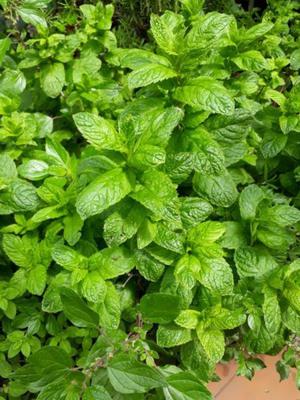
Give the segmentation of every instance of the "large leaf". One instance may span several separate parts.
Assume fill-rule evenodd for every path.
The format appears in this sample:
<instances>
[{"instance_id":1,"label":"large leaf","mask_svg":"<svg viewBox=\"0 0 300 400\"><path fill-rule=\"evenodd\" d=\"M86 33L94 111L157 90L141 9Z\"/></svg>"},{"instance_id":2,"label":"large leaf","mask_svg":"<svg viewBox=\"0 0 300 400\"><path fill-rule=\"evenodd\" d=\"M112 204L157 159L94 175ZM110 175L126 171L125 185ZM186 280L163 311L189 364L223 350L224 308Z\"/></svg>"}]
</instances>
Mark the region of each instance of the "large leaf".
<instances>
[{"instance_id":1,"label":"large leaf","mask_svg":"<svg viewBox=\"0 0 300 400\"><path fill-rule=\"evenodd\" d=\"M149 64L147 65L135 70L129 74L128 79L128 84L131 89L142 87L155 83L168 79L172 78L177 76L177 73L171 68L161 64Z\"/></svg>"},{"instance_id":2,"label":"large leaf","mask_svg":"<svg viewBox=\"0 0 300 400\"><path fill-rule=\"evenodd\" d=\"M192 373L186 372L180 372L175 374L170 375L167 379L168 386L163 389L165 397L168 400L211 400L212 398L211 394L205 387L202 382L197 379Z\"/></svg>"},{"instance_id":3,"label":"large leaf","mask_svg":"<svg viewBox=\"0 0 300 400\"><path fill-rule=\"evenodd\" d=\"M77 197L76 206L77 211L81 218L84 219L102 212L106 209L118 202L128 194L131 192L132 188L131 183L126 173L118 168L107 172L89 184Z\"/></svg>"},{"instance_id":4,"label":"large leaf","mask_svg":"<svg viewBox=\"0 0 300 400\"><path fill-rule=\"evenodd\" d=\"M111 384L118 392L127 394L134 393L144 393L154 388L161 387L166 385L164 378L157 370L139 362L127 355L115 356L110 362L108 366L108 376Z\"/></svg>"},{"instance_id":5,"label":"large leaf","mask_svg":"<svg viewBox=\"0 0 300 400\"><path fill-rule=\"evenodd\" d=\"M52 63L54 64L45 65L41 71L41 75L40 78L41 82L41 86L48 97L54 98L60 95L65 84L65 74L64 65L61 63Z\"/></svg>"},{"instance_id":6,"label":"large leaf","mask_svg":"<svg viewBox=\"0 0 300 400\"><path fill-rule=\"evenodd\" d=\"M189 105L198 110L205 110L214 113L227 115L234 113L234 102L230 94L222 84L210 77L200 77L187 82L184 86L177 89L174 94L174 98L184 103Z\"/></svg>"},{"instance_id":7,"label":"large leaf","mask_svg":"<svg viewBox=\"0 0 300 400\"><path fill-rule=\"evenodd\" d=\"M99 323L99 318L97 314L89 308L86 304L73 290L66 288L62 288L60 293L61 299L63 306L63 310L67 318L75 325L79 327L85 327L96 328Z\"/></svg>"},{"instance_id":8,"label":"large leaf","mask_svg":"<svg viewBox=\"0 0 300 400\"><path fill-rule=\"evenodd\" d=\"M204 175L200 173L196 173L193 180L194 186L195 191L201 196L206 198L213 204L217 206L225 207L229 207L234 204L238 196L238 193L234 182L232 178L227 171L220 175Z\"/></svg>"},{"instance_id":9,"label":"large leaf","mask_svg":"<svg viewBox=\"0 0 300 400\"><path fill-rule=\"evenodd\" d=\"M78 129L82 134L86 140L90 143L97 149L101 149L118 150L122 151L126 150L122 143L123 137L117 132L112 123L101 117L87 112L82 112L74 115L73 116L74 121Z\"/></svg>"},{"instance_id":10,"label":"large leaf","mask_svg":"<svg viewBox=\"0 0 300 400\"><path fill-rule=\"evenodd\" d=\"M160 293L153 293L147 294L142 298L140 305L140 309L142 314L144 318L152 322L161 323L168 323L174 320L178 315L181 309L180 305L180 301L179 297L170 294Z\"/></svg>"}]
</instances>

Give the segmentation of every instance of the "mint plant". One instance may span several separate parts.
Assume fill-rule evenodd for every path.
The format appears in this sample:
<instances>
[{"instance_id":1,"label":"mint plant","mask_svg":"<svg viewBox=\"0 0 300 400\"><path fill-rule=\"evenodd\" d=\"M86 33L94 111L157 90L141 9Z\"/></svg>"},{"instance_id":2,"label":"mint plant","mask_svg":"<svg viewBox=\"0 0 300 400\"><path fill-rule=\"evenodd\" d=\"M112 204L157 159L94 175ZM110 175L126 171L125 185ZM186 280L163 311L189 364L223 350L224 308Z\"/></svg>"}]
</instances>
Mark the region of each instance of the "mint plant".
<instances>
[{"instance_id":1,"label":"mint plant","mask_svg":"<svg viewBox=\"0 0 300 400\"><path fill-rule=\"evenodd\" d=\"M258 355L284 353L277 367L282 380L288 376L291 366L300 369L299 356L300 308L299 263L299 134L300 58L297 38L298 16L293 1L287 13L275 1L260 21L250 27L239 24L234 16L215 12L204 13L202 0L181 0L181 11L151 15L151 43L141 48L120 48L110 26L114 7L102 3L81 5L68 19L73 23L69 31L63 21L46 19L47 2L22 2L15 11L24 22L36 28L33 36L18 40L13 32L0 39L0 140L1 279L0 284L0 375L3 380L0 399L134 399L212 399L205 383L215 379L215 365L222 360L236 359L239 374L249 379L264 366ZM24 16L19 7L37 10Z\"/></svg>"}]
</instances>

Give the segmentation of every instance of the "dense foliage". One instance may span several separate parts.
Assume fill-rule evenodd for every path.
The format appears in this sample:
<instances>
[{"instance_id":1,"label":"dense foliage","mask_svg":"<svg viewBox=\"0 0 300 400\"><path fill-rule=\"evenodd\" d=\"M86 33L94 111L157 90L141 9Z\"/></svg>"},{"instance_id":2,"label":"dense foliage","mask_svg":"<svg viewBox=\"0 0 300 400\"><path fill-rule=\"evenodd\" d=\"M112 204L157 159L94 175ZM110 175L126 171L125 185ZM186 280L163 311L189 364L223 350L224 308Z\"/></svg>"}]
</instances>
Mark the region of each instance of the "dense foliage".
<instances>
[{"instance_id":1,"label":"dense foliage","mask_svg":"<svg viewBox=\"0 0 300 400\"><path fill-rule=\"evenodd\" d=\"M1 0L6 27L0 40L0 231L1 237L0 322L0 376L3 382L0 399L78 400L141 399L169 400L212 399L205 383L215 378L214 369L219 360L237 359L239 374L251 379L255 371L264 367L257 353L275 354L284 349L283 356L277 367L282 379L288 376L290 366L299 368L300 296L299 190L300 172L300 80L299 15L296 2L271 1L260 22L252 21L217 12L204 13L202 0L181 0L178 12L166 11L163 15L151 14L151 42L143 48L119 48L111 26L114 10L112 5L99 3L60 8L56 16L47 14L50 0L28 0L6 2Z\"/></svg>"}]
</instances>

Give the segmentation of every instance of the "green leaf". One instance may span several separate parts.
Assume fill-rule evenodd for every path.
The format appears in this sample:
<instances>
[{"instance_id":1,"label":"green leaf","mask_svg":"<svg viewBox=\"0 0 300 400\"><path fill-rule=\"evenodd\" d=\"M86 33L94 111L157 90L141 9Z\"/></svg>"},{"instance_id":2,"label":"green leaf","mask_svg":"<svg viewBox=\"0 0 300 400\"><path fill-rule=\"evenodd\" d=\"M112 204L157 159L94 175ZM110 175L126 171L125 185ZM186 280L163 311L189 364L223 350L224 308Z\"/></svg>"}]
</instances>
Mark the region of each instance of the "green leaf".
<instances>
[{"instance_id":1,"label":"green leaf","mask_svg":"<svg viewBox=\"0 0 300 400\"><path fill-rule=\"evenodd\" d=\"M7 52L10 47L11 42L9 38L7 37L8 38L1 39L0 42L0 67L2 63Z\"/></svg>"},{"instance_id":2,"label":"green leaf","mask_svg":"<svg viewBox=\"0 0 300 400\"><path fill-rule=\"evenodd\" d=\"M73 271L74 269L79 268L86 268L87 266L87 259L83 256L71 248L60 243L58 243L53 247L52 252L52 257L57 264L58 264L67 270Z\"/></svg>"},{"instance_id":3,"label":"green leaf","mask_svg":"<svg viewBox=\"0 0 300 400\"><path fill-rule=\"evenodd\" d=\"M236 249L243 246L247 245L247 241L248 237L243 225L239 222L231 221L224 221L223 224L225 228L225 232L221 239L220 244L222 248L231 249Z\"/></svg>"},{"instance_id":4,"label":"green leaf","mask_svg":"<svg viewBox=\"0 0 300 400\"><path fill-rule=\"evenodd\" d=\"M111 282L107 282L107 289L105 298L103 303L98 304L98 312L100 320L100 326L110 329L117 329L120 323L121 313L120 295L119 294L115 287Z\"/></svg>"},{"instance_id":5,"label":"green leaf","mask_svg":"<svg viewBox=\"0 0 300 400\"><path fill-rule=\"evenodd\" d=\"M77 243L81 236L81 230L83 226L83 222L82 220L76 212L73 213L75 214L66 216L63 221L64 223L64 238L70 246L74 246Z\"/></svg>"},{"instance_id":6,"label":"green leaf","mask_svg":"<svg viewBox=\"0 0 300 400\"><path fill-rule=\"evenodd\" d=\"M75 60L73 66L73 72L72 76L74 83L79 84L87 77L91 78L96 76L97 73L101 67L101 61L97 56L97 55L92 52L87 52L87 53L83 55L78 59Z\"/></svg>"},{"instance_id":7,"label":"green leaf","mask_svg":"<svg viewBox=\"0 0 300 400\"><path fill-rule=\"evenodd\" d=\"M217 206L224 207L229 207L234 204L238 196L237 190L233 180L230 174L227 172L220 175L205 175L198 173L195 174L193 181L195 191L201 196L206 198L213 204Z\"/></svg>"},{"instance_id":8,"label":"green leaf","mask_svg":"<svg viewBox=\"0 0 300 400\"><path fill-rule=\"evenodd\" d=\"M42 295L46 285L47 276L47 272L46 268L42 265L38 265L36 266L35 266L29 271L27 281L27 288L29 292L35 295Z\"/></svg>"},{"instance_id":9,"label":"green leaf","mask_svg":"<svg viewBox=\"0 0 300 400\"><path fill-rule=\"evenodd\" d=\"M300 316L298 312L293 308L290 305L282 314L282 321L285 326L294 333L299 334L300 330Z\"/></svg>"},{"instance_id":10,"label":"green leaf","mask_svg":"<svg viewBox=\"0 0 300 400\"><path fill-rule=\"evenodd\" d=\"M180 258L176 264L174 272L175 277L177 282L185 288L190 290L194 287L196 283L196 279L199 278L199 272L201 267L200 262L196 257L190 254L185 254Z\"/></svg>"},{"instance_id":11,"label":"green leaf","mask_svg":"<svg viewBox=\"0 0 300 400\"><path fill-rule=\"evenodd\" d=\"M232 311L225 308L222 308L216 307L216 309L212 316L211 327L217 329L221 330L228 329L233 329L240 326L244 324L246 320L246 315L243 309L242 308L238 308Z\"/></svg>"},{"instance_id":12,"label":"green leaf","mask_svg":"<svg viewBox=\"0 0 300 400\"><path fill-rule=\"evenodd\" d=\"M212 259L200 260L201 268L199 274L199 280L203 285L217 294L224 295L228 295L232 294L234 282L233 281L233 274L231 269L228 263L222 258L215 258L217 259Z\"/></svg>"},{"instance_id":13,"label":"green leaf","mask_svg":"<svg viewBox=\"0 0 300 400\"><path fill-rule=\"evenodd\" d=\"M180 225L179 202L176 187L167 175L157 170L149 170L143 174L140 185L136 185L135 191L130 196L155 214L153 215L170 222L174 222Z\"/></svg>"},{"instance_id":14,"label":"green leaf","mask_svg":"<svg viewBox=\"0 0 300 400\"><path fill-rule=\"evenodd\" d=\"M279 133L271 132L267 132L264 137L262 142L261 143L261 149L262 155L266 158L273 158L277 155L285 148L287 141L287 136L283 134Z\"/></svg>"},{"instance_id":15,"label":"green leaf","mask_svg":"<svg viewBox=\"0 0 300 400\"><path fill-rule=\"evenodd\" d=\"M11 204L15 211L35 211L38 206L40 205L40 201L38 197L36 189L31 183L21 180L16 180L10 185Z\"/></svg>"},{"instance_id":16,"label":"green leaf","mask_svg":"<svg viewBox=\"0 0 300 400\"><path fill-rule=\"evenodd\" d=\"M121 210L113 213L105 220L103 236L106 242L109 247L117 246L125 242L136 234L140 226L144 220L145 214L145 210L137 204L135 202L130 209L124 207L124 214Z\"/></svg>"},{"instance_id":17,"label":"green leaf","mask_svg":"<svg viewBox=\"0 0 300 400\"><path fill-rule=\"evenodd\" d=\"M93 385L90 387L88 387L84 393L83 398L83 400L100 400L98 399L105 400L111 400L112 398L104 387L99 385Z\"/></svg>"},{"instance_id":18,"label":"green leaf","mask_svg":"<svg viewBox=\"0 0 300 400\"><path fill-rule=\"evenodd\" d=\"M47 28L47 24L44 13L41 11L33 7L25 6L27 7L21 7L17 8L17 12L22 19L23 21L36 27L40 26L44 28Z\"/></svg>"},{"instance_id":19,"label":"green leaf","mask_svg":"<svg viewBox=\"0 0 300 400\"><path fill-rule=\"evenodd\" d=\"M103 279L111 279L127 273L131 271L135 265L135 260L134 256L127 248L123 247L115 247L111 248L106 248L92 255L89 260L89 268L95 270L99 272Z\"/></svg>"},{"instance_id":20,"label":"green leaf","mask_svg":"<svg viewBox=\"0 0 300 400\"><path fill-rule=\"evenodd\" d=\"M17 266L21 267L26 268L32 265L32 260L30 252L30 244L28 243L22 238L12 234L4 234L3 237L3 243L2 241L4 251L11 261L13 261Z\"/></svg>"},{"instance_id":21,"label":"green leaf","mask_svg":"<svg viewBox=\"0 0 300 400\"><path fill-rule=\"evenodd\" d=\"M212 362L216 363L222 359L224 354L225 348L225 341L223 332L219 330L209 329L203 327L200 323L197 328L197 335L207 355Z\"/></svg>"},{"instance_id":22,"label":"green leaf","mask_svg":"<svg viewBox=\"0 0 300 400\"><path fill-rule=\"evenodd\" d=\"M73 118L77 128L86 140L96 148L96 149L101 150L103 149L125 151L126 153L126 148L123 143L124 138L117 132L115 128L111 122L97 115L86 112L81 112L74 115L73 114Z\"/></svg>"},{"instance_id":23,"label":"green leaf","mask_svg":"<svg viewBox=\"0 0 300 400\"><path fill-rule=\"evenodd\" d=\"M117 49L116 52L120 59L120 64L121 62L122 67L129 68L133 70L138 69L149 64L160 64L171 67L171 65L168 59L165 57L144 49L131 48L129 49Z\"/></svg>"},{"instance_id":24,"label":"green leaf","mask_svg":"<svg viewBox=\"0 0 300 400\"><path fill-rule=\"evenodd\" d=\"M272 289L268 287L264 287L264 297L263 310L265 323L266 327L270 334L275 336L278 331L279 331L281 323L281 312L276 292Z\"/></svg>"},{"instance_id":25,"label":"green leaf","mask_svg":"<svg viewBox=\"0 0 300 400\"><path fill-rule=\"evenodd\" d=\"M285 297L289 300L291 306L299 312L300 312L300 298L299 294L300 294L299 286L291 282L289 282L287 286L284 290L283 293Z\"/></svg>"},{"instance_id":26,"label":"green leaf","mask_svg":"<svg viewBox=\"0 0 300 400\"><path fill-rule=\"evenodd\" d=\"M107 289L104 279L101 276L99 272L95 271L90 271L83 280L82 282L82 286L81 290L84 297L89 301L97 303L98 302L103 302L105 298Z\"/></svg>"},{"instance_id":27,"label":"green leaf","mask_svg":"<svg viewBox=\"0 0 300 400\"><path fill-rule=\"evenodd\" d=\"M73 290L66 288L62 288L60 292L61 300L63 305L63 309L64 313L69 320L75 325L79 327L97 328L99 324L99 318L97 314L88 307L85 303Z\"/></svg>"},{"instance_id":28,"label":"green leaf","mask_svg":"<svg viewBox=\"0 0 300 400\"><path fill-rule=\"evenodd\" d=\"M165 159L166 155L164 150L159 147L145 144L138 147L136 151L130 158L130 164L136 168L142 170L160 165L165 163Z\"/></svg>"},{"instance_id":29,"label":"green leaf","mask_svg":"<svg viewBox=\"0 0 300 400\"><path fill-rule=\"evenodd\" d=\"M212 12L205 15L198 16L195 21L192 28L186 37L186 45L191 49L204 49L204 48L217 46L220 39L227 36L229 32L231 23L233 22L233 17L228 15L215 12Z\"/></svg>"},{"instance_id":30,"label":"green leaf","mask_svg":"<svg viewBox=\"0 0 300 400\"><path fill-rule=\"evenodd\" d=\"M150 85L151 84L175 77L177 76L177 73L172 69L161 64L149 64L135 70L129 74L128 79L128 85L130 89L133 89Z\"/></svg>"},{"instance_id":31,"label":"green leaf","mask_svg":"<svg viewBox=\"0 0 300 400\"><path fill-rule=\"evenodd\" d=\"M117 168L103 174L88 185L77 197L76 206L77 211L81 218L84 219L94 215L99 214L111 206L117 203L128 194L131 192L132 188L131 184L126 173L119 168Z\"/></svg>"},{"instance_id":32,"label":"green leaf","mask_svg":"<svg viewBox=\"0 0 300 400\"><path fill-rule=\"evenodd\" d=\"M164 379L157 369L148 366L135 360L129 356L124 354L116 356L109 362L107 370L110 382L116 391L120 393L130 394L133 393L145 393L154 388L165 386L166 384Z\"/></svg>"},{"instance_id":33,"label":"green leaf","mask_svg":"<svg viewBox=\"0 0 300 400\"><path fill-rule=\"evenodd\" d=\"M265 209L263 211L260 215L260 217L267 221L273 221L271 222L280 225L278 226L284 227L293 225L300 221L300 210L294 207L287 205L276 205L276 206Z\"/></svg>"},{"instance_id":34,"label":"green leaf","mask_svg":"<svg viewBox=\"0 0 300 400\"><path fill-rule=\"evenodd\" d=\"M184 149L192 153L193 168L197 171L206 174L218 174L224 171L225 167L225 160L223 152L219 145L211 136L206 130L202 128L198 128L191 131L186 131L184 135L183 141Z\"/></svg>"},{"instance_id":35,"label":"green leaf","mask_svg":"<svg viewBox=\"0 0 300 400\"><path fill-rule=\"evenodd\" d=\"M297 49L293 51L291 55L290 62L291 69L296 70L300 69L300 49Z\"/></svg>"},{"instance_id":36,"label":"green leaf","mask_svg":"<svg viewBox=\"0 0 300 400\"><path fill-rule=\"evenodd\" d=\"M168 386L163 389L165 397L168 400L211 400L212 398L211 394L205 387L202 382L195 377L192 373L186 372L179 372L171 375L167 378L167 382Z\"/></svg>"},{"instance_id":37,"label":"green leaf","mask_svg":"<svg viewBox=\"0 0 300 400\"><path fill-rule=\"evenodd\" d=\"M139 272L143 277L149 281L155 282L159 280L163 273L165 268L165 266L157 260L145 252L143 251L136 251L135 255L136 263L136 267Z\"/></svg>"},{"instance_id":38,"label":"green leaf","mask_svg":"<svg viewBox=\"0 0 300 400\"><path fill-rule=\"evenodd\" d=\"M0 190L3 186L3 188L17 177L17 171L16 166L14 162L8 154L4 153L5 154L0 155Z\"/></svg>"},{"instance_id":39,"label":"green leaf","mask_svg":"<svg viewBox=\"0 0 300 400\"><path fill-rule=\"evenodd\" d=\"M54 63L52 64L46 65L42 68L40 78L42 88L46 95L52 98L56 98L60 95L65 84L65 74L64 65L61 63Z\"/></svg>"},{"instance_id":40,"label":"green leaf","mask_svg":"<svg viewBox=\"0 0 300 400\"><path fill-rule=\"evenodd\" d=\"M151 222L147 217L142 223L138 230L137 235L137 247L138 249L142 249L149 245L153 240L156 235L157 231L157 227L155 223Z\"/></svg>"},{"instance_id":41,"label":"green leaf","mask_svg":"<svg viewBox=\"0 0 300 400\"><path fill-rule=\"evenodd\" d=\"M193 227L189 230L187 240L191 245L195 245L206 246L212 244L222 237L225 231L225 226L221 222L213 221L205 221Z\"/></svg>"},{"instance_id":42,"label":"green leaf","mask_svg":"<svg viewBox=\"0 0 300 400\"><path fill-rule=\"evenodd\" d=\"M159 325L156 336L157 345L166 348L168 348L182 345L192 340L191 334L190 330L185 328L179 327L174 324L167 325Z\"/></svg>"},{"instance_id":43,"label":"green leaf","mask_svg":"<svg viewBox=\"0 0 300 400\"><path fill-rule=\"evenodd\" d=\"M185 236L183 232L180 232L170 229L169 225L165 223L160 223L158 224L157 225L157 233L154 239L154 242L158 245L171 251L181 254L185 252Z\"/></svg>"},{"instance_id":44,"label":"green leaf","mask_svg":"<svg viewBox=\"0 0 300 400\"><path fill-rule=\"evenodd\" d=\"M166 11L161 17L152 13L150 21L151 28L151 32L155 40L161 49L163 49L166 53L174 55L178 55L178 50L177 50L180 45L180 39L183 37L180 34L180 27L184 22L182 16L169 11Z\"/></svg>"},{"instance_id":45,"label":"green leaf","mask_svg":"<svg viewBox=\"0 0 300 400\"><path fill-rule=\"evenodd\" d=\"M264 191L257 185L253 184L248 186L244 188L239 197L239 203L240 211L242 219L247 220L251 220L255 219L258 205L266 198Z\"/></svg>"},{"instance_id":46,"label":"green leaf","mask_svg":"<svg viewBox=\"0 0 300 400\"><path fill-rule=\"evenodd\" d=\"M252 41L255 40L260 37L263 36L273 28L274 26L275 25L268 21L263 21L263 22L256 24L250 28L246 30L246 31L242 36L242 40Z\"/></svg>"},{"instance_id":47,"label":"green leaf","mask_svg":"<svg viewBox=\"0 0 300 400\"><path fill-rule=\"evenodd\" d=\"M201 313L195 310L182 310L175 320L175 323L180 326L187 329L195 329L197 326L199 321L198 319L200 314Z\"/></svg>"},{"instance_id":48,"label":"green leaf","mask_svg":"<svg viewBox=\"0 0 300 400\"><path fill-rule=\"evenodd\" d=\"M257 237L263 244L271 249L275 249L279 250L286 249L293 244L295 240L293 230L289 231L283 228L272 222L267 223L262 220L258 228L256 233Z\"/></svg>"},{"instance_id":49,"label":"green leaf","mask_svg":"<svg viewBox=\"0 0 300 400\"><path fill-rule=\"evenodd\" d=\"M210 77L199 77L188 82L182 87L175 89L174 98L198 110L204 110L213 113L228 115L232 114L234 111L234 102L230 94L222 84Z\"/></svg>"},{"instance_id":50,"label":"green leaf","mask_svg":"<svg viewBox=\"0 0 300 400\"><path fill-rule=\"evenodd\" d=\"M235 253L234 258L238 273L241 278L246 277L252 277L250 276L258 277L262 276L276 268L277 264L273 257L269 254L267 250L257 247L248 247L247 246L236 249Z\"/></svg>"},{"instance_id":51,"label":"green leaf","mask_svg":"<svg viewBox=\"0 0 300 400\"><path fill-rule=\"evenodd\" d=\"M239 54L238 56L233 58L232 60L241 70L252 71L260 71L267 68L267 64L265 59L259 51L255 50L250 50Z\"/></svg>"},{"instance_id":52,"label":"green leaf","mask_svg":"<svg viewBox=\"0 0 300 400\"><path fill-rule=\"evenodd\" d=\"M33 353L28 359L28 364L16 370L14 377L17 381L27 385L35 391L38 391L47 386L51 383L65 375L69 372L73 364L72 360L68 354L61 348L53 346L46 346Z\"/></svg>"},{"instance_id":53,"label":"green leaf","mask_svg":"<svg viewBox=\"0 0 300 400\"><path fill-rule=\"evenodd\" d=\"M196 225L201 222L208 218L213 211L213 207L207 201L197 197L181 197L181 217L184 224L186 228L189 228Z\"/></svg>"},{"instance_id":54,"label":"green leaf","mask_svg":"<svg viewBox=\"0 0 300 400\"><path fill-rule=\"evenodd\" d=\"M43 179L47 176L48 176L49 172L48 173L49 165L45 162L40 160L36 160L32 159L25 162L17 168L20 175L24 178L35 181Z\"/></svg>"},{"instance_id":55,"label":"green leaf","mask_svg":"<svg viewBox=\"0 0 300 400\"><path fill-rule=\"evenodd\" d=\"M148 320L152 322L164 324L173 321L178 315L181 309L180 304L180 298L174 295L162 293L153 293L149 294L146 294L142 299L140 303L140 310L144 319Z\"/></svg>"}]
</instances>

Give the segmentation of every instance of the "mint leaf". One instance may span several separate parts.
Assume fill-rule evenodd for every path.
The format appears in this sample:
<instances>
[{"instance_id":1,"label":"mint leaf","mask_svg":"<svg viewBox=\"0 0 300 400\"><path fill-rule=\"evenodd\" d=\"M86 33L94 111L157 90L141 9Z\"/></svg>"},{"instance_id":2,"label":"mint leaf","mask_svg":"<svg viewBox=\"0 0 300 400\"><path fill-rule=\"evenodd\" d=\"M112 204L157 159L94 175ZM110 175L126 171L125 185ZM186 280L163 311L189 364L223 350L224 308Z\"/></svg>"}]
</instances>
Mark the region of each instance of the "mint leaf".
<instances>
[{"instance_id":1,"label":"mint leaf","mask_svg":"<svg viewBox=\"0 0 300 400\"><path fill-rule=\"evenodd\" d=\"M65 74L64 65L61 63L55 63L47 65L42 68L40 78L41 82L41 86L46 95L52 98L56 98L60 95L65 84Z\"/></svg>"},{"instance_id":2,"label":"mint leaf","mask_svg":"<svg viewBox=\"0 0 300 400\"><path fill-rule=\"evenodd\" d=\"M157 331L156 339L158 345L167 348L178 346L182 345L192 340L191 333L192 332L188 329L183 328L175 325L176 324L170 324L168 325L160 325Z\"/></svg>"},{"instance_id":3,"label":"mint leaf","mask_svg":"<svg viewBox=\"0 0 300 400\"><path fill-rule=\"evenodd\" d=\"M73 290L66 288L62 288L60 292L61 299L63 306L63 310L67 318L76 326L81 327L85 327L96 328L99 322L99 318L97 314L88 307L84 302Z\"/></svg>"},{"instance_id":4,"label":"mint leaf","mask_svg":"<svg viewBox=\"0 0 300 400\"><path fill-rule=\"evenodd\" d=\"M81 193L78 197L76 203L76 209L81 218L84 219L94 215L99 214L111 206L117 203L128 194L132 191L132 187L127 175L120 169L118 168L107 172L89 184Z\"/></svg>"},{"instance_id":5,"label":"mint leaf","mask_svg":"<svg viewBox=\"0 0 300 400\"><path fill-rule=\"evenodd\" d=\"M108 366L108 376L111 384L118 392L127 394L134 393L144 393L151 389L164 386L165 385L165 381L162 375L157 370L139 362L132 358L125 355L120 355L114 357Z\"/></svg>"},{"instance_id":6,"label":"mint leaf","mask_svg":"<svg viewBox=\"0 0 300 400\"><path fill-rule=\"evenodd\" d=\"M103 118L94 114L89 113L85 112L81 112L74 115L73 116L74 121L78 129L86 140L91 144L97 149L104 149L126 151L124 144L122 144L123 137L119 134L111 123Z\"/></svg>"},{"instance_id":7,"label":"mint leaf","mask_svg":"<svg viewBox=\"0 0 300 400\"><path fill-rule=\"evenodd\" d=\"M150 294L146 294L142 299L140 305L140 309L142 314L144 318L152 322L160 323L164 324L173 321L178 315L181 309L180 305L180 301L179 297L170 294L160 293L154 293Z\"/></svg>"},{"instance_id":8,"label":"mint leaf","mask_svg":"<svg viewBox=\"0 0 300 400\"><path fill-rule=\"evenodd\" d=\"M128 85L130 89L133 89L146 86L155 83L169 79L177 76L177 73L172 69L161 64L156 64L152 63L154 64L149 64L135 70L129 74L128 79Z\"/></svg>"},{"instance_id":9,"label":"mint leaf","mask_svg":"<svg viewBox=\"0 0 300 400\"><path fill-rule=\"evenodd\" d=\"M199 399L201 395L201 399L208 400L212 399L211 395L205 387L202 382L197 379L192 373L186 372L180 372L170 376L167 379L168 386L163 389L166 399L171 400L180 400Z\"/></svg>"},{"instance_id":10,"label":"mint leaf","mask_svg":"<svg viewBox=\"0 0 300 400\"><path fill-rule=\"evenodd\" d=\"M198 110L205 110L214 113L228 115L233 113L234 109L234 101L229 93L222 84L210 77L199 77L188 82L182 87L175 90L174 98Z\"/></svg>"}]
</instances>

